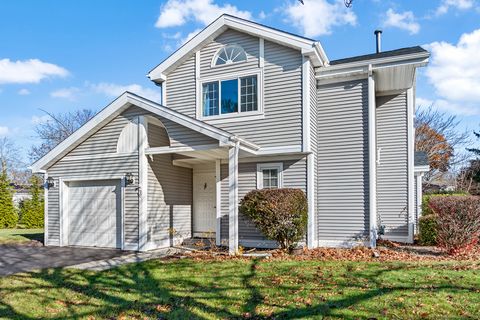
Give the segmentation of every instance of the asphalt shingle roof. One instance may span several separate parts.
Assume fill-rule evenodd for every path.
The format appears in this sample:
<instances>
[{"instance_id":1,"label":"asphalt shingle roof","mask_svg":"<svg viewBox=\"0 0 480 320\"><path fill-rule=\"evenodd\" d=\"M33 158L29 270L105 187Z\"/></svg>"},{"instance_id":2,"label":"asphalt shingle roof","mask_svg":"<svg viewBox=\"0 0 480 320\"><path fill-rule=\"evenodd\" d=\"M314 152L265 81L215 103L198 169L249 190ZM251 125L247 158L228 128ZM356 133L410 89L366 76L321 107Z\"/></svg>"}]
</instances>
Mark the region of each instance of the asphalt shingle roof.
<instances>
[{"instance_id":1,"label":"asphalt shingle roof","mask_svg":"<svg viewBox=\"0 0 480 320\"><path fill-rule=\"evenodd\" d=\"M403 55L410 54L428 52L428 51L419 46L414 46L416 47L412 47L397 49L395 50L385 51L378 53L363 55L347 58L335 60L330 61L330 65L336 65L354 62L384 58Z\"/></svg>"}]
</instances>

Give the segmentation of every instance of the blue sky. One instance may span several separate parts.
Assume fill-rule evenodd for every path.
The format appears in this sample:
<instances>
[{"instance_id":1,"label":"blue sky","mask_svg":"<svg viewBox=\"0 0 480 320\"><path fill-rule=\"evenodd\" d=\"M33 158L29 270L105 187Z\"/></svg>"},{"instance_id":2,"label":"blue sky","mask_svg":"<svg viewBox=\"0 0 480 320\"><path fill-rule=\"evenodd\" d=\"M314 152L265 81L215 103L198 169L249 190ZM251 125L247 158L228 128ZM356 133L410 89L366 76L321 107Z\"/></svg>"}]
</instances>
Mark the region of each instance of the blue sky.
<instances>
[{"instance_id":1,"label":"blue sky","mask_svg":"<svg viewBox=\"0 0 480 320\"><path fill-rule=\"evenodd\" d=\"M41 109L51 112L61 112L82 108L101 109L123 91L128 89L156 100L160 99L160 90L146 78L146 73L176 49L193 34L224 12L242 16L276 28L319 39L331 60L373 52L375 44L373 32L376 28L383 28L383 49L387 50L422 44L433 53L430 66L421 70L418 77L417 102L423 104L434 103L438 108L459 116L466 129L480 128L480 0L472 0L385 1L379 0L355 0L351 9L343 8L343 0L305 0L304 7L295 0L248 1L193 0L145 1L109 0L96 1L90 0L67 1L53 0L0 1L0 135L12 138L26 155L31 144L35 143L33 125L46 118Z\"/></svg>"}]
</instances>

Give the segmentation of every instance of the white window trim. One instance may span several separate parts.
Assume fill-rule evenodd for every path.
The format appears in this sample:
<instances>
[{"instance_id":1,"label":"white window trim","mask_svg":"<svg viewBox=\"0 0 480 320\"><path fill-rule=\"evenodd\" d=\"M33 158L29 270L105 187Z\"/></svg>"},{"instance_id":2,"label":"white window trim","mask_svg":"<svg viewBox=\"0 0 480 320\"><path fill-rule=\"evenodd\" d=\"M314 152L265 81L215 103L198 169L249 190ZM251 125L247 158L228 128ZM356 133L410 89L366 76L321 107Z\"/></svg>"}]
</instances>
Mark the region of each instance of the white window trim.
<instances>
[{"instance_id":1,"label":"white window trim","mask_svg":"<svg viewBox=\"0 0 480 320\"><path fill-rule=\"evenodd\" d=\"M246 51L241 45L234 43L230 44L228 44L221 47L222 48L217 49L211 61L211 68L215 68L229 66L242 63L245 63L249 61L248 55ZM245 52L246 59L241 61L235 62L227 63L220 65L216 65L217 59L218 61L218 56L221 50L229 46L235 46L239 48Z\"/></svg>"},{"instance_id":2,"label":"white window trim","mask_svg":"<svg viewBox=\"0 0 480 320\"><path fill-rule=\"evenodd\" d=\"M199 90L197 92L196 103L196 111L197 119L204 121L220 119L227 119L232 118L237 119L241 117L246 117L262 115L264 114L263 105L263 70L259 68L245 72L230 73L222 75L201 78L197 80ZM238 89L240 92L240 78L241 78L257 75L257 111L249 111L241 112L241 92L238 93L239 98L238 105L238 111L235 113L222 114L210 116L203 116L203 83L218 82L237 79L239 82ZM221 110L221 83L219 83L219 113Z\"/></svg>"},{"instance_id":3,"label":"white window trim","mask_svg":"<svg viewBox=\"0 0 480 320\"><path fill-rule=\"evenodd\" d=\"M257 164L257 189L263 189L263 170L274 169L278 170L278 188L283 188L283 165L282 161L277 163L261 163Z\"/></svg>"}]
</instances>

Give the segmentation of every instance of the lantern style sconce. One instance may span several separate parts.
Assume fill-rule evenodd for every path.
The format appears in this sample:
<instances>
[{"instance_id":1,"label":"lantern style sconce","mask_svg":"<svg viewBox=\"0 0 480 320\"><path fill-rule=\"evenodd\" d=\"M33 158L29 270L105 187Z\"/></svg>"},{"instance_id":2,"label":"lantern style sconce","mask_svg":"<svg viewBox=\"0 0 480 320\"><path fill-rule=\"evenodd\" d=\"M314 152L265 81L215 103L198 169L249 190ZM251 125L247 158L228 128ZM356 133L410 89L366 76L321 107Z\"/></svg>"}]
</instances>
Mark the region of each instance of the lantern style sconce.
<instances>
[{"instance_id":1,"label":"lantern style sconce","mask_svg":"<svg viewBox=\"0 0 480 320\"><path fill-rule=\"evenodd\" d=\"M134 184L135 180L133 174L134 173L128 172L126 173L125 174L125 184L126 186Z\"/></svg>"},{"instance_id":2,"label":"lantern style sconce","mask_svg":"<svg viewBox=\"0 0 480 320\"><path fill-rule=\"evenodd\" d=\"M46 188L49 189L53 188L55 186L55 182L54 178L50 177L49 176L46 180Z\"/></svg>"}]
</instances>

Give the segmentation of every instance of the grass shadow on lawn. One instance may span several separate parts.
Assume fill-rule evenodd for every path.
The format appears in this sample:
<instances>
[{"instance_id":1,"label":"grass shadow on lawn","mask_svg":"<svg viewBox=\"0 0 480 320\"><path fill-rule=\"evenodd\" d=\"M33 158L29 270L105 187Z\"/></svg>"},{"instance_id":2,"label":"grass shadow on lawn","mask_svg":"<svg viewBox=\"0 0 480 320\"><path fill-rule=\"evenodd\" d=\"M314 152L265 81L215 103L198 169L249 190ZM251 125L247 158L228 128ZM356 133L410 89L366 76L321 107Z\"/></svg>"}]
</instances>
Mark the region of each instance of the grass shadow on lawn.
<instances>
[{"instance_id":1,"label":"grass shadow on lawn","mask_svg":"<svg viewBox=\"0 0 480 320\"><path fill-rule=\"evenodd\" d=\"M305 264L289 262L261 262L256 260L244 261L208 262L186 259L167 262L152 261L123 267L103 272L90 272L60 269L43 270L35 273L21 274L0 280L0 318L30 319L43 318L58 319L71 318L75 319L93 316L104 318L112 317L170 319L251 318L259 319L270 318L280 319L329 317L333 319L349 317L367 318L371 316L382 318L382 303L389 304L391 308L398 308L400 317L415 318L414 314L401 311L411 305L396 298L407 296L413 292L434 297L446 294L454 295L460 293L474 294L478 287L460 284L455 281L442 280L442 273L433 285L427 277L416 279L406 276L402 272L414 272L415 269L399 263L358 269L355 264L346 262L335 266L318 262ZM428 266L421 273L428 274Z\"/></svg>"},{"instance_id":2,"label":"grass shadow on lawn","mask_svg":"<svg viewBox=\"0 0 480 320\"><path fill-rule=\"evenodd\" d=\"M44 242L44 233L43 229L0 229L0 244L24 244L30 241L37 241L43 244Z\"/></svg>"}]
</instances>

